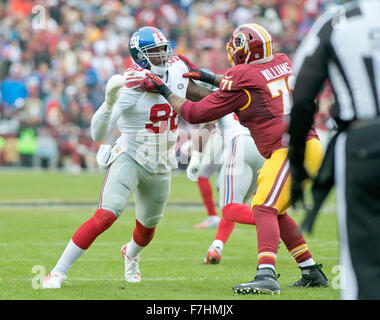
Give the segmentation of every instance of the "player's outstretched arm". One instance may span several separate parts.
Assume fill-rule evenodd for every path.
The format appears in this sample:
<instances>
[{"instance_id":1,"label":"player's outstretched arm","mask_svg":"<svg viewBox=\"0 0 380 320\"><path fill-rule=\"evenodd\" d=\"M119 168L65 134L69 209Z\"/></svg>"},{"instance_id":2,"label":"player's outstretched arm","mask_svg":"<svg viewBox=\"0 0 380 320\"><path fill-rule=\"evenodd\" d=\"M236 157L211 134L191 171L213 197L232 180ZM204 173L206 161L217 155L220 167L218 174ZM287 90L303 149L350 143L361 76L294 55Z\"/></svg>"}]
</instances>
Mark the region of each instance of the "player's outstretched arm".
<instances>
[{"instance_id":1,"label":"player's outstretched arm","mask_svg":"<svg viewBox=\"0 0 380 320\"><path fill-rule=\"evenodd\" d=\"M179 114L182 104L188 100L178 96L171 91L160 78L150 73L146 73L146 76L142 82L140 88L147 92L157 93L163 96L169 103L175 111Z\"/></svg>"},{"instance_id":2,"label":"player's outstretched arm","mask_svg":"<svg viewBox=\"0 0 380 320\"><path fill-rule=\"evenodd\" d=\"M153 93L157 93L163 96L177 113L181 115L184 119L190 123L204 123L219 119L225 115L235 111L240 105L243 106L250 102L245 91L241 90L237 90L229 92L218 90L210 94L199 101L195 102L182 98L171 91L163 82L160 78L148 72L141 84L140 88L145 91Z\"/></svg>"},{"instance_id":3,"label":"player's outstretched arm","mask_svg":"<svg viewBox=\"0 0 380 320\"><path fill-rule=\"evenodd\" d=\"M219 75L209 72L200 69L187 58L179 53L178 57L182 60L183 60L189 69L189 72L183 74L183 77L192 79L197 80L211 84L217 87L219 87L220 84L223 78L223 75Z\"/></svg>"},{"instance_id":4,"label":"player's outstretched arm","mask_svg":"<svg viewBox=\"0 0 380 320\"><path fill-rule=\"evenodd\" d=\"M190 79L186 94L186 97L188 100L196 102L199 101L211 93L213 91L205 87L201 86L197 84L191 79Z\"/></svg>"}]
</instances>

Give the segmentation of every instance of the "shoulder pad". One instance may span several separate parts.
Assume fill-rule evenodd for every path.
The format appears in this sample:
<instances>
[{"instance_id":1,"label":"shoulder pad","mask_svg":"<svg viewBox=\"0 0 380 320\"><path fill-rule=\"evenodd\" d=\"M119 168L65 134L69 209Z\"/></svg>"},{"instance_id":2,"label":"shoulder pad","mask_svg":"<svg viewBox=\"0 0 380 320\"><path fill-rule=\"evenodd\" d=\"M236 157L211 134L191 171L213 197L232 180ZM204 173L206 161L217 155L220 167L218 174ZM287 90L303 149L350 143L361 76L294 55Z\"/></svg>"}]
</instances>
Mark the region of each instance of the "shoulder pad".
<instances>
[{"instance_id":1,"label":"shoulder pad","mask_svg":"<svg viewBox=\"0 0 380 320\"><path fill-rule=\"evenodd\" d=\"M182 71L184 72L188 72L188 68L184 61L177 56L173 56L171 59L171 66L169 67L173 67L183 69Z\"/></svg>"},{"instance_id":2,"label":"shoulder pad","mask_svg":"<svg viewBox=\"0 0 380 320\"><path fill-rule=\"evenodd\" d=\"M219 89L222 91L232 91L239 90L250 87L254 87L252 77L255 74L253 65L241 64L232 67L224 73L223 78L220 84Z\"/></svg>"},{"instance_id":3,"label":"shoulder pad","mask_svg":"<svg viewBox=\"0 0 380 320\"><path fill-rule=\"evenodd\" d=\"M169 61L170 62L172 63L172 65L178 62L178 61L182 61L181 60L178 56L172 56L171 60L170 58Z\"/></svg>"},{"instance_id":4,"label":"shoulder pad","mask_svg":"<svg viewBox=\"0 0 380 320\"><path fill-rule=\"evenodd\" d=\"M128 77L130 75L140 76L145 76L145 74L149 71L145 69L135 65L132 66L126 69L123 76Z\"/></svg>"},{"instance_id":5,"label":"shoulder pad","mask_svg":"<svg viewBox=\"0 0 380 320\"><path fill-rule=\"evenodd\" d=\"M137 66L133 66L129 68L124 72L123 76L126 80L125 87L128 88L132 89L136 89L138 88L145 77L147 72L149 72L147 70Z\"/></svg>"},{"instance_id":6,"label":"shoulder pad","mask_svg":"<svg viewBox=\"0 0 380 320\"><path fill-rule=\"evenodd\" d=\"M276 53L275 56L280 58L285 62L287 62L292 68L292 63L288 56L284 53Z\"/></svg>"}]
</instances>

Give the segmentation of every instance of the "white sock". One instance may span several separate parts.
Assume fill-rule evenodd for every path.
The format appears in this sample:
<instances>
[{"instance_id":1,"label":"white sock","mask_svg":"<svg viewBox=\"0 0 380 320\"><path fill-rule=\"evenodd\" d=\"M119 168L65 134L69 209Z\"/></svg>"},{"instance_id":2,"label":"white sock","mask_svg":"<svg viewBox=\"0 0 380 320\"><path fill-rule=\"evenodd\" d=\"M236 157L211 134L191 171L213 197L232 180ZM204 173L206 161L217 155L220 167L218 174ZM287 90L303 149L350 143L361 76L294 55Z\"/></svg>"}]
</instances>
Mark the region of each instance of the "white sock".
<instances>
[{"instance_id":1,"label":"white sock","mask_svg":"<svg viewBox=\"0 0 380 320\"><path fill-rule=\"evenodd\" d=\"M260 264L259 266L258 264L258 269L267 268L271 268L274 272L275 270L275 269L274 265L268 264Z\"/></svg>"},{"instance_id":2,"label":"white sock","mask_svg":"<svg viewBox=\"0 0 380 320\"><path fill-rule=\"evenodd\" d=\"M212 244L212 246L214 246L220 248L220 250L224 250L223 249L224 244L223 241L219 240L214 240Z\"/></svg>"},{"instance_id":3,"label":"white sock","mask_svg":"<svg viewBox=\"0 0 380 320\"><path fill-rule=\"evenodd\" d=\"M56 271L62 274L66 275L66 274L73 264L85 251L77 246L72 240L70 240L63 253L56 265L53 269L52 272Z\"/></svg>"},{"instance_id":4,"label":"white sock","mask_svg":"<svg viewBox=\"0 0 380 320\"><path fill-rule=\"evenodd\" d=\"M314 265L316 264L314 260L311 258L303 262L299 263L298 262L299 267L305 267L309 266Z\"/></svg>"},{"instance_id":5,"label":"white sock","mask_svg":"<svg viewBox=\"0 0 380 320\"><path fill-rule=\"evenodd\" d=\"M139 255L140 253L144 248L145 247L140 246L134 242L133 237L130 242L127 243L126 254L131 259Z\"/></svg>"}]
</instances>

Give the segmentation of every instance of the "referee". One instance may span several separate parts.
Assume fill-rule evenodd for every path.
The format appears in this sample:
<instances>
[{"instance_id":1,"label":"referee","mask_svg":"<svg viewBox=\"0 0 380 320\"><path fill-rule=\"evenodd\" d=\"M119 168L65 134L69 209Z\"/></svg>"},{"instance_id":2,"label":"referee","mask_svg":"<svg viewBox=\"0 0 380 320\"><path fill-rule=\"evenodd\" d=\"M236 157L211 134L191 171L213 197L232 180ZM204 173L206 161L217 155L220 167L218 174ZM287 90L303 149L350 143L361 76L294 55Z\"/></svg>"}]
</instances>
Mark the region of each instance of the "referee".
<instances>
[{"instance_id":1,"label":"referee","mask_svg":"<svg viewBox=\"0 0 380 320\"><path fill-rule=\"evenodd\" d=\"M364 0L348 3L322 15L316 22L297 50L294 60L296 78L289 130L289 155L292 177L291 197L293 205L302 198L302 182L308 175L303 165L306 135L312 124L317 108L314 101L327 77L332 86L336 101L331 110L331 114L338 126L338 132L331 141L328 147L320 170L313 183L312 192L315 206L308 214L303 226L310 230L316 213L333 185L336 185L340 246L340 263L342 267L341 280L341 299L347 300L362 299L380 299L380 0Z\"/></svg>"}]
</instances>

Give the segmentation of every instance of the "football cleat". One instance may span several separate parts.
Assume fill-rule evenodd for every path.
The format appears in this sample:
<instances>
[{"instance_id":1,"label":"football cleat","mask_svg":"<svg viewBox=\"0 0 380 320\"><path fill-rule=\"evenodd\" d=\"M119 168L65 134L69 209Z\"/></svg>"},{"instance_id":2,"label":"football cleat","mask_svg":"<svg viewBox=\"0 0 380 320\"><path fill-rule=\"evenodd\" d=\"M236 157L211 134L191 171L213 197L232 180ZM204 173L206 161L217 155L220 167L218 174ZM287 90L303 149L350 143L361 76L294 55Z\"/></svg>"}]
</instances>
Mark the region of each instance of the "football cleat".
<instances>
[{"instance_id":1,"label":"football cleat","mask_svg":"<svg viewBox=\"0 0 380 320\"><path fill-rule=\"evenodd\" d=\"M62 284L66 278L66 276L65 275L55 271L54 272L50 272L44 279L42 283L42 289L60 289Z\"/></svg>"},{"instance_id":2,"label":"football cleat","mask_svg":"<svg viewBox=\"0 0 380 320\"><path fill-rule=\"evenodd\" d=\"M139 257L129 258L126 254L126 252L127 244L124 244L121 249L125 265L125 274L124 274L126 282L140 282L141 280L141 276L139 268Z\"/></svg>"},{"instance_id":3,"label":"football cleat","mask_svg":"<svg viewBox=\"0 0 380 320\"><path fill-rule=\"evenodd\" d=\"M329 282L326 276L322 271L321 268L322 268L322 264L316 264L314 265L300 268L302 273L302 275L300 279L294 283L288 286L291 287L328 287L329 283Z\"/></svg>"},{"instance_id":4,"label":"football cleat","mask_svg":"<svg viewBox=\"0 0 380 320\"><path fill-rule=\"evenodd\" d=\"M203 262L205 264L219 264L222 256L222 248L219 246L211 245L208 250L207 253L206 257Z\"/></svg>"},{"instance_id":5,"label":"football cleat","mask_svg":"<svg viewBox=\"0 0 380 320\"><path fill-rule=\"evenodd\" d=\"M234 293L241 294L269 294L273 295L275 294L280 294L281 290L280 286L277 279L280 275L275 275L275 271L270 268L261 268L263 269L258 269L257 273L253 281L247 283L243 283L235 286L233 289Z\"/></svg>"},{"instance_id":6,"label":"football cleat","mask_svg":"<svg viewBox=\"0 0 380 320\"><path fill-rule=\"evenodd\" d=\"M210 228L214 228L218 227L218 225L220 221L220 217L216 215L212 215L214 216L209 216L202 222L196 225L194 225L194 228L199 229Z\"/></svg>"}]
</instances>

